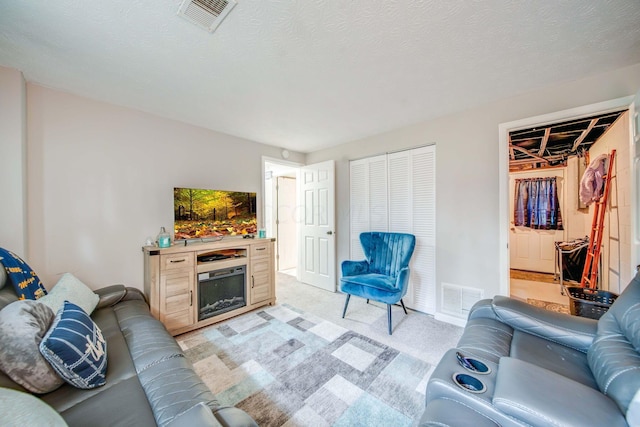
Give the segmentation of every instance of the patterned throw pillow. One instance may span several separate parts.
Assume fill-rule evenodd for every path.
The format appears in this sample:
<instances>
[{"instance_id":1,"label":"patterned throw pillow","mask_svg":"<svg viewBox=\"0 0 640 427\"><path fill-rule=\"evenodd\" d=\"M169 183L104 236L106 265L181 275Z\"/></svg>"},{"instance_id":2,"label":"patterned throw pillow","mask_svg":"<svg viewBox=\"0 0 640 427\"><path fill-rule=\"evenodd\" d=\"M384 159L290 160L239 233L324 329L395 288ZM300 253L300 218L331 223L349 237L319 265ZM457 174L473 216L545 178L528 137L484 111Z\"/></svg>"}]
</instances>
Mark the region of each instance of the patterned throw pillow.
<instances>
[{"instance_id":1,"label":"patterned throw pillow","mask_svg":"<svg viewBox=\"0 0 640 427\"><path fill-rule=\"evenodd\" d=\"M75 304L65 301L63 308L58 312L51 327L40 344L40 351L45 358L65 381L78 388L89 389L104 385L106 381L107 357L107 346L100 329L84 311Z\"/></svg>"}]
</instances>

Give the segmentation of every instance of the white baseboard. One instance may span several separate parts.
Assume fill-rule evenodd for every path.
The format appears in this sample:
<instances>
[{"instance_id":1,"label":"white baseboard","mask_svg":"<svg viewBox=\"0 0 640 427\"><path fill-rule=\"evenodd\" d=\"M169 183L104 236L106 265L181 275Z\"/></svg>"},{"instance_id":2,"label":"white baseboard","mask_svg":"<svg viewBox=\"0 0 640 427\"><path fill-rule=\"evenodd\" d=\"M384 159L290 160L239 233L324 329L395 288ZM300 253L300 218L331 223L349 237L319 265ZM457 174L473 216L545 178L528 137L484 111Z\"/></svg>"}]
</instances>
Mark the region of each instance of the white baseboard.
<instances>
[{"instance_id":1,"label":"white baseboard","mask_svg":"<svg viewBox=\"0 0 640 427\"><path fill-rule=\"evenodd\" d=\"M441 313L436 313L434 316L435 320L441 321L443 322L452 324L463 328L466 326L467 320L462 318Z\"/></svg>"}]
</instances>

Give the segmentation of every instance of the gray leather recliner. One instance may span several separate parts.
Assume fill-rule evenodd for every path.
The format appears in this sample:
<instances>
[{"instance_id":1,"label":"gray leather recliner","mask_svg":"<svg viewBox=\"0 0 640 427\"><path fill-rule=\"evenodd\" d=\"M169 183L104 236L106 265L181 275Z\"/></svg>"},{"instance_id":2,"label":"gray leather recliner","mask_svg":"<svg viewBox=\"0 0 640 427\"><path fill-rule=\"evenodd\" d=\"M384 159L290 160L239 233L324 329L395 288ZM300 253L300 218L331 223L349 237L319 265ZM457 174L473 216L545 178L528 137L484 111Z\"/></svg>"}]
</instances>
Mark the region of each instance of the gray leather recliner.
<instances>
[{"instance_id":1,"label":"gray leather recliner","mask_svg":"<svg viewBox=\"0 0 640 427\"><path fill-rule=\"evenodd\" d=\"M632 281L599 321L544 310L514 299L498 296L491 300L480 300L472 309L464 332L456 348L447 352L432 374L426 390L426 407L420 426L459 426L463 425L486 426L640 426L640 273ZM485 364L489 373L483 373L467 369L457 360L456 353ZM456 384L456 378L468 386Z\"/></svg>"}]
</instances>

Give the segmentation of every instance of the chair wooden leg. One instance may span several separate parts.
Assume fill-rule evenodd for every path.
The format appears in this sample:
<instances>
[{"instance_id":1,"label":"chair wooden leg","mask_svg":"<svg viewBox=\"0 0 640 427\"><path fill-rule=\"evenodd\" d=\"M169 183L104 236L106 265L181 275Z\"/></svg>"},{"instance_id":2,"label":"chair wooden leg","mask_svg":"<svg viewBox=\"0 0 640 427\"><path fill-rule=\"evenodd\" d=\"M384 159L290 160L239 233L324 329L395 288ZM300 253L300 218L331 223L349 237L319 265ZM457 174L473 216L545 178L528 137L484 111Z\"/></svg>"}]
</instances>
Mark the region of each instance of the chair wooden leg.
<instances>
[{"instance_id":1,"label":"chair wooden leg","mask_svg":"<svg viewBox=\"0 0 640 427\"><path fill-rule=\"evenodd\" d=\"M388 331L389 335L392 335L392 319L391 308L391 304L387 304L388 320Z\"/></svg>"},{"instance_id":2,"label":"chair wooden leg","mask_svg":"<svg viewBox=\"0 0 640 427\"><path fill-rule=\"evenodd\" d=\"M405 306L402 299L400 301L403 309L406 315L407 314L408 314Z\"/></svg>"},{"instance_id":3,"label":"chair wooden leg","mask_svg":"<svg viewBox=\"0 0 640 427\"><path fill-rule=\"evenodd\" d=\"M351 296L352 295L348 294L346 295L346 299L343 311L342 318L345 318L347 307Z\"/></svg>"}]
</instances>

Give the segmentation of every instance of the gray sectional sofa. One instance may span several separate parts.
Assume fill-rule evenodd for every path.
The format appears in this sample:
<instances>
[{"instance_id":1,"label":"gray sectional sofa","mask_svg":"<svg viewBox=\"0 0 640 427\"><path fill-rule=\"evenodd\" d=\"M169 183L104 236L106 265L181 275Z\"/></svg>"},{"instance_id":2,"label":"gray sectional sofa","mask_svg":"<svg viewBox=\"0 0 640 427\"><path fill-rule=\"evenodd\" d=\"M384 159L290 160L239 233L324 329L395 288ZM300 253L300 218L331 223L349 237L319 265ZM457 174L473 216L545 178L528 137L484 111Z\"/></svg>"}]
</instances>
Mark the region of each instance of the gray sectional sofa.
<instances>
[{"instance_id":1,"label":"gray sectional sofa","mask_svg":"<svg viewBox=\"0 0 640 427\"><path fill-rule=\"evenodd\" d=\"M243 411L232 407L221 407L212 393L197 375L174 339L159 321L152 317L143 294L135 289L117 285L95 291L101 298L91 317L101 330L107 344L107 372L105 385L88 390L76 388L66 383L54 391L37 396L62 416L65 422L71 426L222 426L256 426L254 420ZM0 268L0 309L17 300L12 284L4 286L7 280L4 268ZM0 388L26 391L22 387L0 371ZM7 421L8 408L0 408L4 415L0 425Z\"/></svg>"},{"instance_id":2,"label":"gray sectional sofa","mask_svg":"<svg viewBox=\"0 0 640 427\"><path fill-rule=\"evenodd\" d=\"M426 407L420 426L606 426L640 426L640 275L634 279L599 320L595 320L547 311L513 299L498 296L491 300L480 300L472 309L464 332L456 348L447 352L432 374L426 390ZM463 361L459 362L456 352L461 354ZM471 363L470 369L463 366L464 362Z\"/></svg>"}]
</instances>

